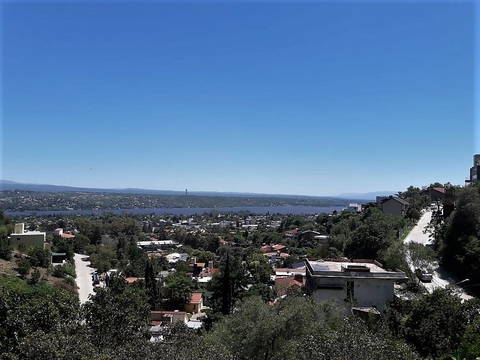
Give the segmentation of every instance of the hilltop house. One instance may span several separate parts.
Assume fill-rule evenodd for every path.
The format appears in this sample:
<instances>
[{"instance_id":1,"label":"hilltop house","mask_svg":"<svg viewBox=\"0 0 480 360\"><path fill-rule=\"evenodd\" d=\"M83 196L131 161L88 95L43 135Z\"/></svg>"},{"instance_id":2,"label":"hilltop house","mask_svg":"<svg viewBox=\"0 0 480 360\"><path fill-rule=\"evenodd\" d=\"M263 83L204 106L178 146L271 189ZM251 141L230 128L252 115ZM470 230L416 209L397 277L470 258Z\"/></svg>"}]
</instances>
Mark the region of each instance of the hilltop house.
<instances>
[{"instance_id":1,"label":"hilltop house","mask_svg":"<svg viewBox=\"0 0 480 360\"><path fill-rule=\"evenodd\" d=\"M408 202L398 197L391 196L389 197L384 199L381 203L383 213L386 213L399 216L405 216L408 208L409 204Z\"/></svg>"},{"instance_id":2,"label":"hilltop house","mask_svg":"<svg viewBox=\"0 0 480 360\"><path fill-rule=\"evenodd\" d=\"M441 187L429 187L421 192L423 193L421 194L427 195L430 199L433 202L437 202L442 200L445 198L446 190L445 188Z\"/></svg>"}]
</instances>

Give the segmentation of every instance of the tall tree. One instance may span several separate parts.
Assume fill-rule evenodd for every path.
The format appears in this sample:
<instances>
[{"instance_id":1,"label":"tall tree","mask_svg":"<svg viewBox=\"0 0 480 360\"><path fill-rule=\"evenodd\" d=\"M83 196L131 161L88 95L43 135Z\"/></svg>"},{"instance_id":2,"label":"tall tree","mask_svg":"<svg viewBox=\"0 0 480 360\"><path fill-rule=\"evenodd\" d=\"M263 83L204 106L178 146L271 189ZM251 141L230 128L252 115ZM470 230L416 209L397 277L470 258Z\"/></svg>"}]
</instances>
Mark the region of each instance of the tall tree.
<instances>
[{"instance_id":1,"label":"tall tree","mask_svg":"<svg viewBox=\"0 0 480 360\"><path fill-rule=\"evenodd\" d=\"M214 311L227 315L231 313L234 307L235 302L241 298L242 294L246 289L247 281L246 270L242 262L242 258L241 253L234 248L225 248L224 256L222 258L220 262L219 270L214 276L208 285L209 290L213 291L212 299Z\"/></svg>"},{"instance_id":2,"label":"tall tree","mask_svg":"<svg viewBox=\"0 0 480 360\"><path fill-rule=\"evenodd\" d=\"M158 305L159 301L159 294L158 289L159 287L156 280L154 268L152 263L149 259L146 264L145 273L145 282L146 292L149 298L150 310L157 310Z\"/></svg>"}]
</instances>

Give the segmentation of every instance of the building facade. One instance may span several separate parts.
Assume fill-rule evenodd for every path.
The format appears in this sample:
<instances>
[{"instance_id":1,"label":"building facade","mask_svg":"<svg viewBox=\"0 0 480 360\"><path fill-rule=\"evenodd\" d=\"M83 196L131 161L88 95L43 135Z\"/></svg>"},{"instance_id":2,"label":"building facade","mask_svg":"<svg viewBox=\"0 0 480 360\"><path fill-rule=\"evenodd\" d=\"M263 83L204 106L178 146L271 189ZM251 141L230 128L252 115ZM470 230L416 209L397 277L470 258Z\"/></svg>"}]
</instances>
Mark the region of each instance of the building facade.
<instances>
[{"instance_id":1,"label":"building facade","mask_svg":"<svg viewBox=\"0 0 480 360\"><path fill-rule=\"evenodd\" d=\"M14 232L9 236L10 244L14 250L18 250L19 245L23 244L25 249L28 249L30 247L39 247L45 249L47 245L46 242L46 233L37 231L29 231L25 232L24 227L24 223L15 224Z\"/></svg>"},{"instance_id":2,"label":"building facade","mask_svg":"<svg viewBox=\"0 0 480 360\"><path fill-rule=\"evenodd\" d=\"M340 306L344 307L347 311L351 311L353 307L371 308L382 311L385 306L389 306L394 300L394 286L395 282L402 282L408 279L404 272L391 271L384 269L380 263L372 260L355 260L351 261L340 259L325 261L306 261L306 293L320 300L329 300L334 299Z\"/></svg>"},{"instance_id":3,"label":"building facade","mask_svg":"<svg viewBox=\"0 0 480 360\"><path fill-rule=\"evenodd\" d=\"M383 213L385 213L400 216L405 216L408 208L409 204L408 202L398 197L395 197L391 196L383 200L381 204Z\"/></svg>"}]
</instances>

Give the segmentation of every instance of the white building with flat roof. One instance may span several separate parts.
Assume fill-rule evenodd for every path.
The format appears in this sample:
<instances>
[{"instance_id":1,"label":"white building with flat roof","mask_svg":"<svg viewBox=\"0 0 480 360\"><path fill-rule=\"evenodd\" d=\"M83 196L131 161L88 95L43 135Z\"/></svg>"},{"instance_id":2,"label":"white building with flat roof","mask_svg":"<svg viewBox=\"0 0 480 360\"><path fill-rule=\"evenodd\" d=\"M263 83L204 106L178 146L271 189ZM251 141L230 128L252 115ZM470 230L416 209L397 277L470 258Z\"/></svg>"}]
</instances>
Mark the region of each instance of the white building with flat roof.
<instances>
[{"instance_id":1,"label":"white building with flat roof","mask_svg":"<svg viewBox=\"0 0 480 360\"><path fill-rule=\"evenodd\" d=\"M25 233L24 227L24 223L15 224L14 231L9 238L10 245L14 250L18 250L19 245L23 244L26 250L30 247L39 247L43 249L48 245L46 242L46 232L34 231L26 231Z\"/></svg>"},{"instance_id":2,"label":"white building with flat roof","mask_svg":"<svg viewBox=\"0 0 480 360\"><path fill-rule=\"evenodd\" d=\"M326 261L316 261L306 260L306 282L307 294L315 297L320 300L328 300L335 299L339 305L350 311L353 307L374 308L382 312L384 306L389 306L394 300L394 286L395 282L403 282L408 279L404 272L387 270L378 262L371 260L354 260L352 261L340 259Z\"/></svg>"}]
</instances>

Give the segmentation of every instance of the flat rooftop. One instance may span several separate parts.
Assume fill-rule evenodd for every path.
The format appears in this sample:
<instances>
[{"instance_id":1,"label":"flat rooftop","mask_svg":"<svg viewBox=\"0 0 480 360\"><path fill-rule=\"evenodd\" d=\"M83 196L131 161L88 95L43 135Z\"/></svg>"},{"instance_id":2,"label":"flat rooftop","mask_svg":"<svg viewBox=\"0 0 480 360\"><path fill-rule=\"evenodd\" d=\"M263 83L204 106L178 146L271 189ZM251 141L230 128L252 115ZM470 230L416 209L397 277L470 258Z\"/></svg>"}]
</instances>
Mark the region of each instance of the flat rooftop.
<instances>
[{"instance_id":1,"label":"flat rooftop","mask_svg":"<svg viewBox=\"0 0 480 360\"><path fill-rule=\"evenodd\" d=\"M382 273L388 271L374 263L354 262L346 261L313 261L307 260L311 267L315 272L319 271L322 272L326 271L335 272L340 272L345 271L342 269L351 269L353 272L356 268L360 271L364 271L366 270L372 273Z\"/></svg>"},{"instance_id":2,"label":"flat rooftop","mask_svg":"<svg viewBox=\"0 0 480 360\"><path fill-rule=\"evenodd\" d=\"M375 278L380 278L402 280L408 279L407 278L404 272L398 271L393 271L385 269L378 262L371 260L364 260L352 261L339 259L329 261L327 260L324 261L320 260L315 261L307 259L306 263L307 265L307 274L316 277L354 277L359 278L363 277L368 278L374 277Z\"/></svg>"},{"instance_id":3,"label":"flat rooftop","mask_svg":"<svg viewBox=\"0 0 480 360\"><path fill-rule=\"evenodd\" d=\"M46 232L44 232L33 230L35 231L28 231L21 233L14 233L10 234L10 236L17 235L46 235Z\"/></svg>"}]
</instances>

